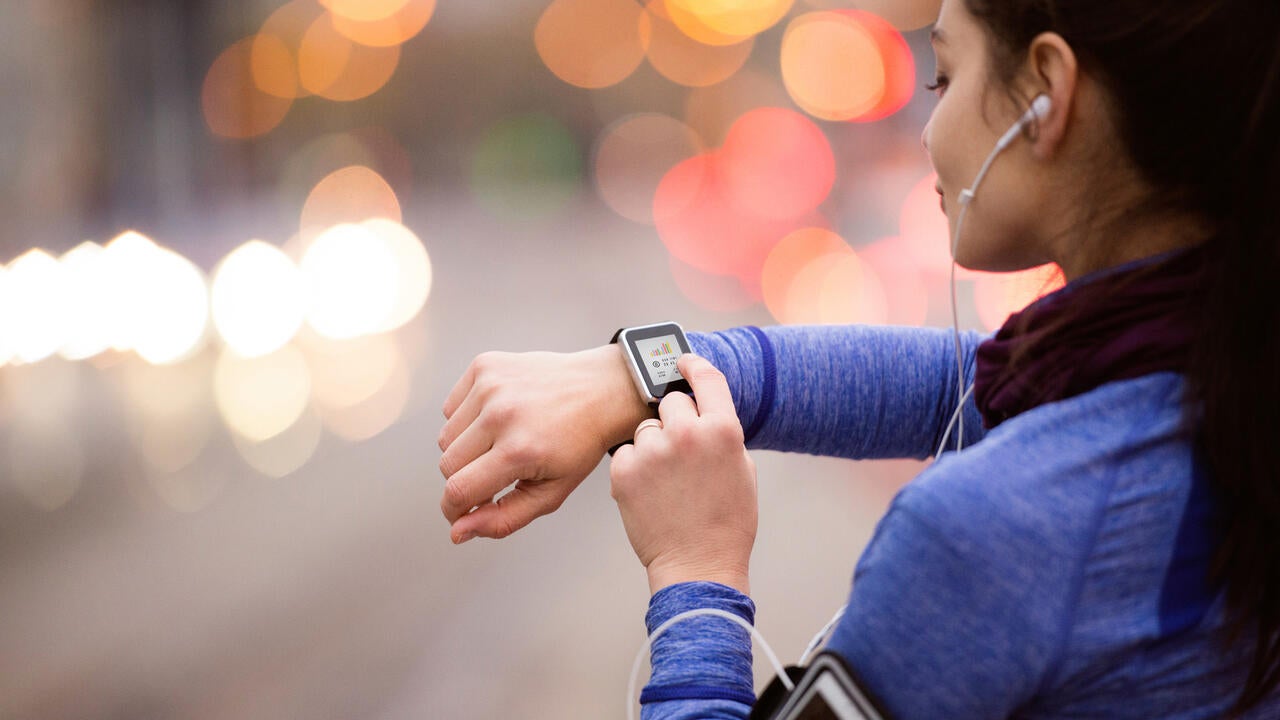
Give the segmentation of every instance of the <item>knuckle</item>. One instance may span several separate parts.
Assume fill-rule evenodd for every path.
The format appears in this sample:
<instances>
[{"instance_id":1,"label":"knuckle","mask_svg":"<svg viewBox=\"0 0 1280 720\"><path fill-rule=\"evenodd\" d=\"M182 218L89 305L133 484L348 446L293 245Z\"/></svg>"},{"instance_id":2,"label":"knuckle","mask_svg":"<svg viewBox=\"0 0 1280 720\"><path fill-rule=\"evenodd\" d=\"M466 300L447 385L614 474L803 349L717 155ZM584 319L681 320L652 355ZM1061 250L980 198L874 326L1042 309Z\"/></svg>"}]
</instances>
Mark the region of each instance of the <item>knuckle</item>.
<instances>
[{"instance_id":1,"label":"knuckle","mask_svg":"<svg viewBox=\"0 0 1280 720\"><path fill-rule=\"evenodd\" d=\"M514 533L519 528L511 517L504 515L495 520L492 529L494 539L500 539L508 537Z\"/></svg>"},{"instance_id":2,"label":"knuckle","mask_svg":"<svg viewBox=\"0 0 1280 720\"><path fill-rule=\"evenodd\" d=\"M453 511L457 511L465 508L467 504L467 499L465 491L459 482L451 478L445 483L441 507L443 511L448 515Z\"/></svg>"},{"instance_id":3,"label":"knuckle","mask_svg":"<svg viewBox=\"0 0 1280 720\"><path fill-rule=\"evenodd\" d=\"M442 475L447 479L451 477L456 471L452 461L447 454L441 457L438 464L439 469Z\"/></svg>"}]
</instances>

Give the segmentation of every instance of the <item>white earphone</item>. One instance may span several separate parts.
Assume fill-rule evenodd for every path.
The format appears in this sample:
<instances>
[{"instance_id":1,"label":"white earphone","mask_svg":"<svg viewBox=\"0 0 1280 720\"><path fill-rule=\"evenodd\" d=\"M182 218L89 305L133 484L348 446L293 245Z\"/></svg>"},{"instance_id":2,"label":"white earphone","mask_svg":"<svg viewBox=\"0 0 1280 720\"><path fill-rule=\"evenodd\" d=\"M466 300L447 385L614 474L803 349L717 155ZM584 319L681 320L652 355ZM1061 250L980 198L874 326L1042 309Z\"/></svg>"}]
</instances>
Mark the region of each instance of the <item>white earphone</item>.
<instances>
[{"instance_id":1,"label":"white earphone","mask_svg":"<svg viewBox=\"0 0 1280 720\"><path fill-rule=\"evenodd\" d=\"M952 240L951 252L953 259L950 277L950 283L953 324L953 333L957 375L957 390L964 387L963 363L961 357L961 347L958 330L958 317L955 278L955 257L965 216L978 188L998 155L1012 144L1029 124L1045 119L1052 108L1051 98L1046 94L1039 94L1033 100L1030 107L1001 137L985 161L970 187L962 190L958 197L960 208ZM963 450L964 432L963 405L974 391L971 385L961 393L954 413L944 432L935 457L939 456L945 448L953 428L958 424L957 451Z\"/></svg>"}]
</instances>

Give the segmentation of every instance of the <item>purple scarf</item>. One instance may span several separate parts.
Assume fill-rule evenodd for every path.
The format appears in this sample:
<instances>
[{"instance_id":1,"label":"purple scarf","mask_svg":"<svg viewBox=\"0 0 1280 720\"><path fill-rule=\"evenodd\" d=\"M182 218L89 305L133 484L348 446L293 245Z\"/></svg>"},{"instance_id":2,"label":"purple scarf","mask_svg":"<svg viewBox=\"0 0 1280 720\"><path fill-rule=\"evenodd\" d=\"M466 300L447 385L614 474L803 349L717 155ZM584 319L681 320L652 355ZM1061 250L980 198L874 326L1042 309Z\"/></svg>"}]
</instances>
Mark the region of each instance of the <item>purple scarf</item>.
<instances>
[{"instance_id":1,"label":"purple scarf","mask_svg":"<svg viewBox=\"0 0 1280 720\"><path fill-rule=\"evenodd\" d=\"M1203 253L1194 248L1131 263L1080 278L1010 317L994 337L978 346L974 398L987 429L1035 406L1080 395L1105 383L1163 371L1186 371L1194 328L1191 298L1201 286Z\"/></svg>"}]
</instances>

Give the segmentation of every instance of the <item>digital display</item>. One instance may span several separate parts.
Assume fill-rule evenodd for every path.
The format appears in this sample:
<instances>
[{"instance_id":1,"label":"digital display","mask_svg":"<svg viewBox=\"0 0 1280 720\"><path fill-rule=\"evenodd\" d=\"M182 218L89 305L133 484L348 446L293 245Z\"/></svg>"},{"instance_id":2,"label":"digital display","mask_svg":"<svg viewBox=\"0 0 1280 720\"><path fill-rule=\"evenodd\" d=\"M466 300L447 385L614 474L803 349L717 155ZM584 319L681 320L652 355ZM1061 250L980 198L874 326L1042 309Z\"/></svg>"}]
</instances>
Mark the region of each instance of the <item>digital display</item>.
<instances>
[{"instance_id":1,"label":"digital display","mask_svg":"<svg viewBox=\"0 0 1280 720\"><path fill-rule=\"evenodd\" d=\"M675 334L669 334L656 337L638 339L634 341L637 352L637 358L643 365L647 372L652 385L659 387L668 383L683 379L677 367L677 360L683 352Z\"/></svg>"}]
</instances>

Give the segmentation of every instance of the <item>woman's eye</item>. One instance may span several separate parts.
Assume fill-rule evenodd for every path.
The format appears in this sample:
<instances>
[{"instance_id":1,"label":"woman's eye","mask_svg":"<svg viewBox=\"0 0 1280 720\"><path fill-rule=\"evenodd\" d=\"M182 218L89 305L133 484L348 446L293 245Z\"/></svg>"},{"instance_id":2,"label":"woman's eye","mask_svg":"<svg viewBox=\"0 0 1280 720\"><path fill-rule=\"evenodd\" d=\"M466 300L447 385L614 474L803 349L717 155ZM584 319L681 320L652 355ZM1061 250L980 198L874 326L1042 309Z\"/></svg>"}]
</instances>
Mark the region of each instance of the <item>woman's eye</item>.
<instances>
[{"instance_id":1,"label":"woman's eye","mask_svg":"<svg viewBox=\"0 0 1280 720\"><path fill-rule=\"evenodd\" d=\"M925 89L931 92L935 92L940 98L943 94L948 84L948 79L946 76L939 74L933 83L926 84Z\"/></svg>"}]
</instances>

